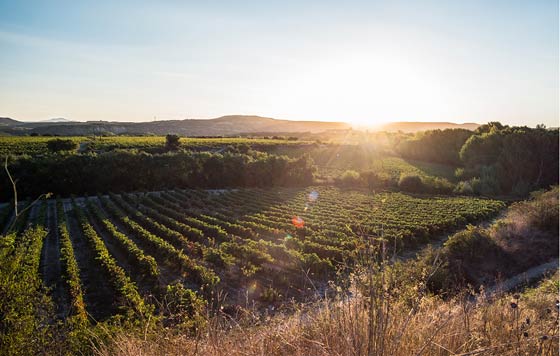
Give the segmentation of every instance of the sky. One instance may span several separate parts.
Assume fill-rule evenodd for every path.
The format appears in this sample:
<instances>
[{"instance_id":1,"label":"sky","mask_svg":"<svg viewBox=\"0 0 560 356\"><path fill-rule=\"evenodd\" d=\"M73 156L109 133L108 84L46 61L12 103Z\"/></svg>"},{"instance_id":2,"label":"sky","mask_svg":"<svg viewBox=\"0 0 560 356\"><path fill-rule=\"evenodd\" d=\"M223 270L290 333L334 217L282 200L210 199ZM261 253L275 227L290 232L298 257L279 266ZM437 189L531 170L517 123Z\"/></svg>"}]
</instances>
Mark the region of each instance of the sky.
<instances>
[{"instance_id":1,"label":"sky","mask_svg":"<svg viewBox=\"0 0 560 356\"><path fill-rule=\"evenodd\" d=\"M508 124L559 126L559 45L558 2L550 0L524 0L360 1L303 0L265 1L144 1L53 1L0 0L0 116L29 121L63 117L72 120L146 121L167 119L212 118L230 114L250 114L293 120L347 121L361 126L393 121L503 122Z\"/></svg>"}]
</instances>

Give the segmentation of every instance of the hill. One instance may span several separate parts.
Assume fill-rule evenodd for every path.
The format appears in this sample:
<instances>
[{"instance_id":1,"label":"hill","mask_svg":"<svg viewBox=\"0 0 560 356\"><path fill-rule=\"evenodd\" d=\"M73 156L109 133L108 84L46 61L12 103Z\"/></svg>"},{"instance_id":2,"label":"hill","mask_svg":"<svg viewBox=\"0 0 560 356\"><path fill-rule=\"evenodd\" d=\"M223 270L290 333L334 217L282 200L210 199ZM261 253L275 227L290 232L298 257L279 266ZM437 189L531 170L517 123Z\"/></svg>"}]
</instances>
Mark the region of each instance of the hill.
<instances>
[{"instance_id":1,"label":"hill","mask_svg":"<svg viewBox=\"0 0 560 356\"><path fill-rule=\"evenodd\" d=\"M68 123L73 121L63 118L52 118L50 119L49 119L38 121L38 123Z\"/></svg>"},{"instance_id":2,"label":"hill","mask_svg":"<svg viewBox=\"0 0 560 356\"><path fill-rule=\"evenodd\" d=\"M8 118L0 118L0 132L13 135L21 135L35 133L41 135L45 134L67 136L79 136L97 134L112 134L143 135L149 134L162 135L171 133L186 136L227 136L249 134L291 133L302 132L316 133L334 130L347 130L352 127L348 123L340 122L300 121L284 120L258 116L246 115L230 115L212 119L199 119L169 120L145 122L132 122L94 121L80 122L63 119L53 119L36 122L23 122ZM474 130L481 125L474 123L467 123L459 124L447 122L394 122L378 126L376 130L394 132L398 131L409 132L414 132L437 129L460 128Z\"/></svg>"},{"instance_id":3,"label":"hill","mask_svg":"<svg viewBox=\"0 0 560 356\"><path fill-rule=\"evenodd\" d=\"M15 126L19 124L20 124L20 122L16 120L14 120L10 118L4 117L0 117L0 126Z\"/></svg>"},{"instance_id":4,"label":"hill","mask_svg":"<svg viewBox=\"0 0 560 356\"><path fill-rule=\"evenodd\" d=\"M70 122L66 121L60 122L22 122L5 118L6 124L0 130L12 134L45 134L71 136L112 133L117 134L142 135L148 134L163 135L171 133L187 136L225 136L259 132L263 133L284 132L288 133L295 132L321 132L331 130L341 130L350 129L350 125L340 122L299 121L281 120L256 116L232 115L211 119L200 119L172 120L145 122L114 122L104 121ZM4 122L0 121L0 126Z\"/></svg>"}]
</instances>

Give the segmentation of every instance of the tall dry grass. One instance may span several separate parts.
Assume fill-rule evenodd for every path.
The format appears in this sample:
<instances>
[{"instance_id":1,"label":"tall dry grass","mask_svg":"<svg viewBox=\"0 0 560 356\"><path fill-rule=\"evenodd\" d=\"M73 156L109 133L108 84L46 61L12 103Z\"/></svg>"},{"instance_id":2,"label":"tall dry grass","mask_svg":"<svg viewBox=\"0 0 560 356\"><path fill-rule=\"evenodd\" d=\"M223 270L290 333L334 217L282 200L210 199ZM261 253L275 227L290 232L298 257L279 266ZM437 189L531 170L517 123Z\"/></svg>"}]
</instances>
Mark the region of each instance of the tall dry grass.
<instances>
[{"instance_id":1,"label":"tall dry grass","mask_svg":"<svg viewBox=\"0 0 560 356\"><path fill-rule=\"evenodd\" d=\"M301 309L290 315L275 317L258 325L251 323L233 323L218 315L210 319L206 327L195 336L182 335L176 331L163 329L149 335L120 334L97 346L94 352L98 355L136 356L141 355L299 355L303 356L316 355L432 355L436 356L461 355L544 355L549 356L558 355L558 279L557 275L539 287L522 294L504 295L494 300L477 298L471 293L465 293L451 300L446 300L433 296L424 295L421 287L415 285L412 290L417 289L418 296L403 298L399 289L393 290L387 287L397 287L391 280L392 271L382 271L385 276L368 285L366 290L355 288L354 295L341 298L325 299L310 307Z\"/></svg>"}]
</instances>

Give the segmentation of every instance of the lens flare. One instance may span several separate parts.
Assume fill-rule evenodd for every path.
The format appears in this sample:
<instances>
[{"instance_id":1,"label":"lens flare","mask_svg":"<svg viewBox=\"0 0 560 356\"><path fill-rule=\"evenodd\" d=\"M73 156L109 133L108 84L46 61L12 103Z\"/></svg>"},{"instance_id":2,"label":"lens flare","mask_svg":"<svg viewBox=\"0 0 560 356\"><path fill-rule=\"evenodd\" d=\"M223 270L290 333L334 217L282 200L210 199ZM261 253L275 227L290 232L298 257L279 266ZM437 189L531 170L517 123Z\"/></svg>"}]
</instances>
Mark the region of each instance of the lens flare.
<instances>
[{"instance_id":1,"label":"lens flare","mask_svg":"<svg viewBox=\"0 0 560 356\"><path fill-rule=\"evenodd\" d=\"M298 216L294 216L292 219L292 224L297 228L303 228L304 226L304 222L302 218Z\"/></svg>"},{"instance_id":2,"label":"lens flare","mask_svg":"<svg viewBox=\"0 0 560 356\"><path fill-rule=\"evenodd\" d=\"M313 202L314 202L318 199L319 193L317 191L313 191L308 194L308 201Z\"/></svg>"},{"instance_id":3,"label":"lens flare","mask_svg":"<svg viewBox=\"0 0 560 356\"><path fill-rule=\"evenodd\" d=\"M256 281L252 283L247 287L247 292L250 294L256 293L255 292L257 289L257 283Z\"/></svg>"}]
</instances>

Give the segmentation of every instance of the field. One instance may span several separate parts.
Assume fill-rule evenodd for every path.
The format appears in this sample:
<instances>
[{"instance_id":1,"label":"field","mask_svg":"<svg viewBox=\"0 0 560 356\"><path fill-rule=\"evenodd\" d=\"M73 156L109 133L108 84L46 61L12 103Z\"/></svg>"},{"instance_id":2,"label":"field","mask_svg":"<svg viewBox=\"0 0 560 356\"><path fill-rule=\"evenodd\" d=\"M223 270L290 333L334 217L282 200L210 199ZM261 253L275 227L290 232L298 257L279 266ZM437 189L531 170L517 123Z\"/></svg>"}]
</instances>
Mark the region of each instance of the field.
<instances>
[{"instance_id":1,"label":"field","mask_svg":"<svg viewBox=\"0 0 560 356\"><path fill-rule=\"evenodd\" d=\"M390 179L398 180L401 174L413 174L422 177L439 177L455 182L455 171L456 167L452 165L408 159L401 157L394 152L391 145L387 143L380 143L363 137L362 141L350 143L342 143L334 139L328 144L318 144L311 146L278 146L274 153L297 157L307 153L318 167L318 174L321 179L338 177L348 170L360 172L365 171L373 171L381 174Z\"/></svg>"},{"instance_id":2,"label":"field","mask_svg":"<svg viewBox=\"0 0 560 356\"><path fill-rule=\"evenodd\" d=\"M368 194L358 191L346 191L329 187L311 187L304 189L181 190L86 197L47 201L32 208L11 230L19 233L13 241L13 249L33 262L28 272L51 288L49 294L56 307L57 318L76 318L84 322L104 321L117 315L134 316L163 312L160 302L168 297L168 293L184 285L206 299L219 292L225 296L226 305L278 305L289 298L307 298L323 290L329 278L334 278L337 267L352 264L356 248L368 239L384 237L398 250L423 245L432 237L495 215L504 205L501 201L466 197L416 197L399 193Z\"/></svg>"},{"instance_id":3,"label":"field","mask_svg":"<svg viewBox=\"0 0 560 356\"><path fill-rule=\"evenodd\" d=\"M550 261L557 249L557 190L518 196L530 187L511 180L502 163L487 172L470 161L460 162L451 159L419 160L401 153L388 143L282 139L226 138L181 138L178 143L163 137L76 137L63 148L46 145L53 137L10 137L0 140L0 152L10 153L8 169L17 182L19 218L14 219L11 190L2 190L0 261L0 354L112 354L131 345L124 355L137 354L145 347L161 347L169 340L180 346L170 353L181 354L202 342L204 349L216 349L215 334L232 341L231 328L249 328L247 339L273 337L259 330L277 325L292 332L293 341L269 343L273 353L325 354L363 354L363 339L417 350L441 329L420 327L441 310L454 310L474 303L454 300L471 292L469 286L493 288L497 277L509 278ZM513 339L499 331L482 339L472 336L467 322L460 337L454 340L454 349L467 352ZM423 341L400 343L401 331L385 329L385 318L406 325L414 308L422 313L413 329L405 329L411 341L418 330ZM546 189L558 179L533 165L525 179L539 179L539 187ZM330 333L341 327L356 330L352 347L344 346L347 338ZM291 320L308 317L312 325L293 325ZM499 327L504 313L496 308L493 319ZM240 347L236 354L246 354L241 339L231 342ZM449 328L470 315L465 309ZM309 333L312 345L294 335ZM454 174L457 168L464 173L480 175L473 178ZM333 330L325 313L335 312ZM356 310L330 308L340 302ZM537 327L546 333L550 319ZM437 343L451 345L441 333ZM7 174L3 176L4 187L12 184ZM501 304L482 302L481 309ZM537 339L526 350L539 348ZM47 199L31 200L49 193ZM529 202L515 202L529 196ZM333 338L337 345L326 345Z\"/></svg>"},{"instance_id":4,"label":"field","mask_svg":"<svg viewBox=\"0 0 560 356\"><path fill-rule=\"evenodd\" d=\"M346 170L357 171L370 170L378 173L386 177L397 181L402 174L407 175L417 175L424 178L429 177L442 177L452 182L456 180L454 173L456 167L449 165L438 164L404 159L402 157L380 154L377 158L373 160L366 166L362 164L356 164L356 161L351 159L337 159L338 162L331 161L329 164L325 165L318 164L318 177L325 179L342 176Z\"/></svg>"},{"instance_id":5,"label":"field","mask_svg":"<svg viewBox=\"0 0 560 356\"><path fill-rule=\"evenodd\" d=\"M165 136L140 136L86 137L74 136L70 137L20 136L5 136L0 138L0 155L4 155L8 154L19 155L23 154L30 155L40 155L48 152L47 146L47 142L56 138L63 139L68 139L80 144L88 145L93 149L101 151L107 151L119 149L151 150L161 148L165 145ZM309 143L304 141L294 141L278 139L223 138L183 138L181 141L181 147L187 149L218 149L225 146L232 145L246 144L250 146L255 146L260 148L273 147L277 145L299 145Z\"/></svg>"}]
</instances>

